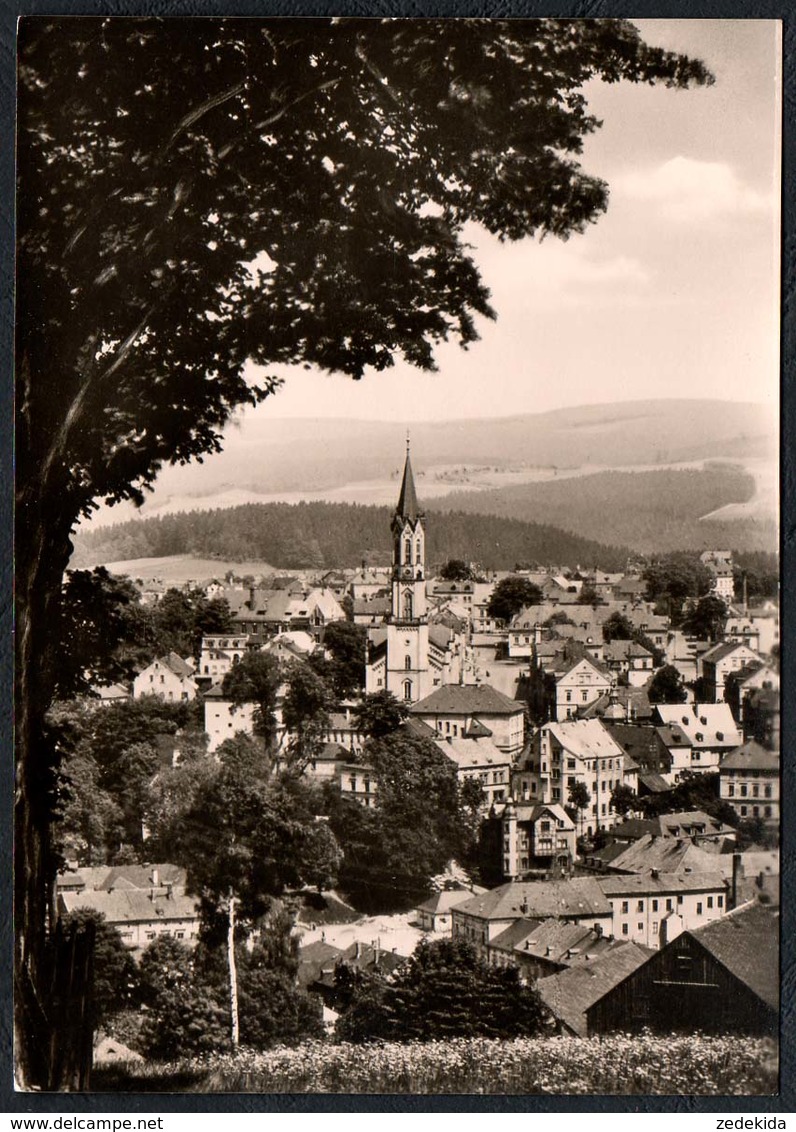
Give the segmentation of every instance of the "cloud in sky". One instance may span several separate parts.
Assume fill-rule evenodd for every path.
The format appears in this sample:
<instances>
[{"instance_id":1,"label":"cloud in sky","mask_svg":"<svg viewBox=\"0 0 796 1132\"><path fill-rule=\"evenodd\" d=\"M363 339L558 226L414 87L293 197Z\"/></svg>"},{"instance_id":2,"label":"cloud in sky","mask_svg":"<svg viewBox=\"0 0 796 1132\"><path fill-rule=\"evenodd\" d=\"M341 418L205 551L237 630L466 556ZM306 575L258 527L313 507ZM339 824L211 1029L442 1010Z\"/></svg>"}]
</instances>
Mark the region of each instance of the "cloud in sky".
<instances>
[{"instance_id":1,"label":"cloud in sky","mask_svg":"<svg viewBox=\"0 0 796 1132\"><path fill-rule=\"evenodd\" d=\"M665 218L681 223L704 222L712 218L723 218L769 212L773 205L773 196L759 192L743 183L729 164L718 162L707 162L681 156L677 156L657 166L624 174L615 178L613 188L617 198L623 197L657 206Z\"/></svg>"}]
</instances>

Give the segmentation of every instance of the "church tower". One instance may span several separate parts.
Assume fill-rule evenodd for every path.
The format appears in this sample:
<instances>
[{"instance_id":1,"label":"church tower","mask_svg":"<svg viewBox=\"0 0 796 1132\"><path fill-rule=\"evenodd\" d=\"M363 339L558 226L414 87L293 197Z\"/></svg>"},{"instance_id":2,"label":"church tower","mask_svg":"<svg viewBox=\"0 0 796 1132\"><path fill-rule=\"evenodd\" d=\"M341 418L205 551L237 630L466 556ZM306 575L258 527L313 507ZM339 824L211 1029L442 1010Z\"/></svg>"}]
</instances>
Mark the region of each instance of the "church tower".
<instances>
[{"instance_id":1,"label":"church tower","mask_svg":"<svg viewBox=\"0 0 796 1132\"><path fill-rule=\"evenodd\" d=\"M387 627L386 688L402 701L417 702L432 691L429 663L429 629L427 615L425 564L425 516L418 504L407 438L407 451L400 494L391 525L392 542L391 611Z\"/></svg>"}]
</instances>

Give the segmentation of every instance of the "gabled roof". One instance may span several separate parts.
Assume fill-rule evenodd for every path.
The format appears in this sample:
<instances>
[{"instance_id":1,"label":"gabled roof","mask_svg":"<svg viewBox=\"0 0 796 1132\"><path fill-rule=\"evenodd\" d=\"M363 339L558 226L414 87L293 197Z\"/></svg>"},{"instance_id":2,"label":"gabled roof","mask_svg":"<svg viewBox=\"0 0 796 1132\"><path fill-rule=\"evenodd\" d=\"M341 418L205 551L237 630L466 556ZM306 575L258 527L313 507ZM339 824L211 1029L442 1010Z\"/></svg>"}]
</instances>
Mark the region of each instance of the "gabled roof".
<instances>
[{"instance_id":1,"label":"gabled roof","mask_svg":"<svg viewBox=\"0 0 796 1132\"><path fill-rule=\"evenodd\" d=\"M163 890L157 890L154 899L146 892L139 889L116 890L110 891L63 892L59 897L66 912L84 908L102 913L109 924L126 924L176 920L199 920L199 906L195 898L176 891L169 895Z\"/></svg>"},{"instance_id":2,"label":"gabled roof","mask_svg":"<svg viewBox=\"0 0 796 1132\"><path fill-rule=\"evenodd\" d=\"M752 769L778 772L780 767L780 752L768 750L754 740L749 740L726 756L722 760L720 769L746 770Z\"/></svg>"},{"instance_id":3,"label":"gabled roof","mask_svg":"<svg viewBox=\"0 0 796 1132\"><path fill-rule=\"evenodd\" d=\"M600 720L574 719L545 724L542 730L550 733L569 754L580 758L615 757L624 755L623 749Z\"/></svg>"},{"instance_id":4,"label":"gabled roof","mask_svg":"<svg viewBox=\"0 0 796 1132\"><path fill-rule=\"evenodd\" d=\"M422 719L408 716L404 725L414 734L420 737L427 738L435 740L439 739L439 733Z\"/></svg>"},{"instance_id":5,"label":"gabled roof","mask_svg":"<svg viewBox=\"0 0 796 1132\"><path fill-rule=\"evenodd\" d=\"M563 680L578 667L585 663L591 666L596 672L607 680L610 680L610 674L607 668L599 661L587 652L584 645L583 654L572 660L563 655L560 665L556 664L554 671L559 681ZM580 643L573 641L568 644L570 649L576 646Z\"/></svg>"},{"instance_id":6,"label":"gabled roof","mask_svg":"<svg viewBox=\"0 0 796 1132\"><path fill-rule=\"evenodd\" d=\"M616 687L609 693L605 693L591 703L578 711L579 718L603 718L616 701L624 708L626 718L629 711L632 720L651 719L653 709L650 704L647 692L644 687Z\"/></svg>"},{"instance_id":7,"label":"gabled roof","mask_svg":"<svg viewBox=\"0 0 796 1132\"><path fill-rule=\"evenodd\" d=\"M180 678L183 678L194 675L194 668L184 660L176 653L172 651L166 655L158 658L158 661L162 667L167 668Z\"/></svg>"},{"instance_id":8,"label":"gabled roof","mask_svg":"<svg viewBox=\"0 0 796 1132\"><path fill-rule=\"evenodd\" d=\"M670 722L670 723L654 728L655 732L659 737L662 743L669 749L686 748L691 748L691 743L689 737L679 724Z\"/></svg>"},{"instance_id":9,"label":"gabled roof","mask_svg":"<svg viewBox=\"0 0 796 1132\"><path fill-rule=\"evenodd\" d=\"M659 774L653 773L644 773L639 775L639 785L643 785L649 793L666 793L671 789L671 785Z\"/></svg>"},{"instance_id":10,"label":"gabled roof","mask_svg":"<svg viewBox=\"0 0 796 1132\"><path fill-rule=\"evenodd\" d=\"M739 650L743 650L755 656L754 652L747 645L737 642L723 642L714 646L702 654L702 663L716 663Z\"/></svg>"},{"instance_id":11,"label":"gabled roof","mask_svg":"<svg viewBox=\"0 0 796 1132\"><path fill-rule=\"evenodd\" d=\"M473 894L469 889L448 889L436 893L420 905L417 910L437 914L443 914L449 911L453 907L463 903L472 898Z\"/></svg>"},{"instance_id":12,"label":"gabled roof","mask_svg":"<svg viewBox=\"0 0 796 1132\"><path fill-rule=\"evenodd\" d=\"M734 829L702 811L681 811L673 813L669 813L646 819L631 818L615 826L611 834L618 839L637 839L650 835L668 838L677 838L697 836L712 836L735 833Z\"/></svg>"},{"instance_id":13,"label":"gabled roof","mask_svg":"<svg viewBox=\"0 0 796 1132\"><path fill-rule=\"evenodd\" d=\"M446 650L449 646L452 638L454 634L450 627L439 623L433 623L429 625L429 640L431 644L442 650Z\"/></svg>"},{"instance_id":14,"label":"gabled roof","mask_svg":"<svg viewBox=\"0 0 796 1132\"><path fill-rule=\"evenodd\" d=\"M538 993L547 1007L566 1028L576 1035L587 1036L586 1010L650 958L652 952L632 941L618 946L590 962L570 967L566 970L539 980L537 984Z\"/></svg>"},{"instance_id":15,"label":"gabled roof","mask_svg":"<svg viewBox=\"0 0 796 1132\"><path fill-rule=\"evenodd\" d=\"M492 736L493 732L480 721L476 719L472 719L468 725L466 737L475 739L480 738L488 738Z\"/></svg>"},{"instance_id":16,"label":"gabled roof","mask_svg":"<svg viewBox=\"0 0 796 1132\"><path fill-rule=\"evenodd\" d=\"M551 918L543 921L522 920L517 922L523 926L521 933L514 924L490 942L489 947L512 951L515 958L543 958L553 963L571 966L592 961L601 953L617 946L613 939L581 923Z\"/></svg>"},{"instance_id":17,"label":"gabled roof","mask_svg":"<svg viewBox=\"0 0 796 1132\"><path fill-rule=\"evenodd\" d=\"M464 685L453 684L440 687L425 698L411 707L410 711L415 714L462 714L511 715L524 710L524 704L512 699L488 685Z\"/></svg>"},{"instance_id":18,"label":"gabled roof","mask_svg":"<svg viewBox=\"0 0 796 1132\"><path fill-rule=\"evenodd\" d=\"M488 767L511 766L512 762L511 756L500 750L490 738L447 737L435 732L435 737L440 749L460 770L473 769L479 767Z\"/></svg>"},{"instance_id":19,"label":"gabled roof","mask_svg":"<svg viewBox=\"0 0 796 1132\"><path fill-rule=\"evenodd\" d=\"M761 904L744 905L723 918L688 933L734 976L742 982L767 1005L776 1009L779 1003L779 917L774 911Z\"/></svg>"},{"instance_id":20,"label":"gabled roof","mask_svg":"<svg viewBox=\"0 0 796 1132\"><path fill-rule=\"evenodd\" d=\"M726 888L725 879L716 871L695 873L660 873L656 875L625 874L600 877L596 882L605 896L619 897L624 896L669 894L721 890Z\"/></svg>"},{"instance_id":21,"label":"gabled roof","mask_svg":"<svg viewBox=\"0 0 796 1132\"><path fill-rule=\"evenodd\" d=\"M95 888L111 891L117 888L125 887L149 891L152 886L156 872L159 885L170 884L184 887L186 880L186 871L183 866L167 863L148 865L132 865L116 866L108 869L107 875Z\"/></svg>"},{"instance_id":22,"label":"gabled roof","mask_svg":"<svg viewBox=\"0 0 796 1132\"><path fill-rule=\"evenodd\" d=\"M602 916L610 915L611 907L596 878L576 877L568 880L522 882L511 882L471 899L458 907L457 911L488 920L512 920L519 917L546 919L550 917L575 918L593 915Z\"/></svg>"},{"instance_id":23,"label":"gabled roof","mask_svg":"<svg viewBox=\"0 0 796 1132\"><path fill-rule=\"evenodd\" d=\"M649 874L655 871L666 873L679 873L687 869L693 872L709 873L716 869L715 857L687 840L671 837L656 837L650 833L624 846L624 852L612 856L610 862L605 862L614 872L641 875ZM592 854L597 860L602 860L602 850Z\"/></svg>"},{"instance_id":24,"label":"gabled roof","mask_svg":"<svg viewBox=\"0 0 796 1132\"><path fill-rule=\"evenodd\" d=\"M693 747L697 749L723 747L731 750L740 745L742 737L734 721L730 707L726 702L713 704L658 704L654 709L663 724L674 723L681 727L688 737Z\"/></svg>"},{"instance_id":25,"label":"gabled roof","mask_svg":"<svg viewBox=\"0 0 796 1132\"><path fill-rule=\"evenodd\" d=\"M644 647L632 640L615 639L603 645L603 657L616 662L639 658L652 657L652 653Z\"/></svg>"},{"instance_id":26,"label":"gabled roof","mask_svg":"<svg viewBox=\"0 0 796 1132\"><path fill-rule=\"evenodd\" d=\"M524 943L527 938L541 927L547 921L539 919L520 918L510 925L491 940L488 945L490 949L494 948L503 951L513 952L516 947Z\"/></svg>"}]
</instances>

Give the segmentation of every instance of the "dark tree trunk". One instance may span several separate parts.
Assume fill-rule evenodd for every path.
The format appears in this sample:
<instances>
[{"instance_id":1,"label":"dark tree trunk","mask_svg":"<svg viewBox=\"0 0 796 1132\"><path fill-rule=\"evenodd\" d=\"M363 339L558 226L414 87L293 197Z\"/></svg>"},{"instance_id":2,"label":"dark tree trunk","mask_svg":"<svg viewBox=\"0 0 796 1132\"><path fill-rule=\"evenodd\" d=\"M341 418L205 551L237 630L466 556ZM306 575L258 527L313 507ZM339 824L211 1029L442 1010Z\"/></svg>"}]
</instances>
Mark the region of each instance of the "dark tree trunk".
<instances>
[{"instance_id":1,"label":"dark tree trunk","mask_svg":"<svg viewBox=\"0 0 796 1132\"><path fill-rule=\"evenodd\" d=\"M63 576L71 552L69 507L62 493L46 494L44 484L29 481L18 491L15 575L16 595L15 747L16 772L14 827L14 912L15 934L14 1007L15 1059L18 1085L22 1088L52 1088L53 1027L56 1021L52 998L53 964L49 938L54 919L56 863L52 848L50 826L55 782L56 754L46 726L46 714L54 694L60 593ZM44 499L55 500L48 512Z\"/></svg>"}]
</instances>

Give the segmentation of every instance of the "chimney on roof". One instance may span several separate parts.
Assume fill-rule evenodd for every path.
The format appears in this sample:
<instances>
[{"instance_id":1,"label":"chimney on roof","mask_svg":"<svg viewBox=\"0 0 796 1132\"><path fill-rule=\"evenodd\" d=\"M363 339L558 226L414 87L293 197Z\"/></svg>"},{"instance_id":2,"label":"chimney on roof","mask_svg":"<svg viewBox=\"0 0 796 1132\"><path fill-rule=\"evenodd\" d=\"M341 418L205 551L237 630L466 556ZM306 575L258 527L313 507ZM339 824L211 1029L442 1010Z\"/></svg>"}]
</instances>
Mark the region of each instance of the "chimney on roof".
<instances>
[{"instance_id":1,"label":"chimney on roof","mask_svg":"<svg viewBox=\"0 0 796 1132\"><path fill-rule=\"evenodd\" d=\"M254 611L255 607L255 596L256 592L255 587L253 584L249 588L249 595L248 604L251 611Z\"/></svg>"},{"instance_id":2,"label":"chimney on roof","mask_svg":"<svg viewBox=\"0 0 796 1132\"><path fill-rule=\"evenodd\" d=\"M731 910L737 907L738 897L738 881L741 874L742 866L742 858L740 852L733 852L731 891L729 902L730 906L728 910Z\"/></svg>"}]
</instances>

